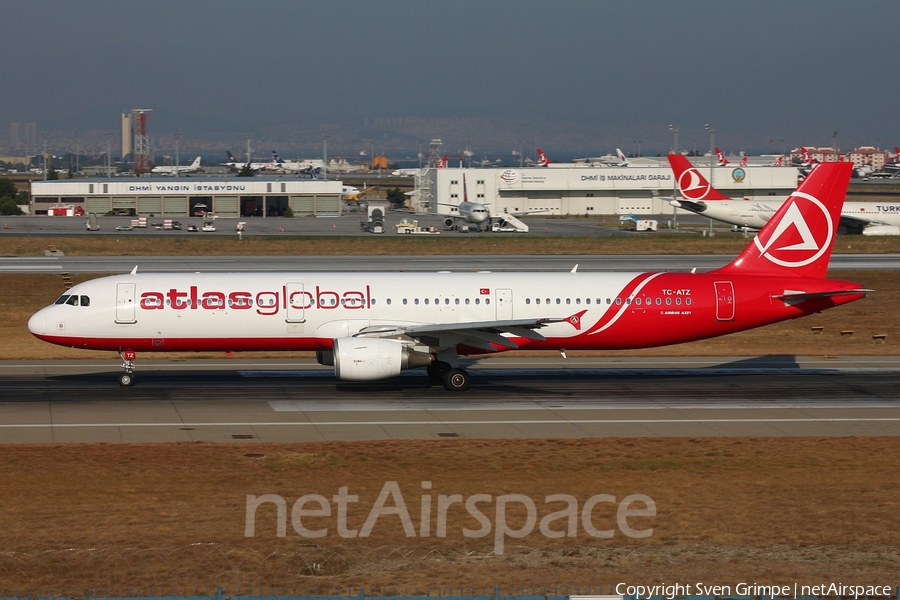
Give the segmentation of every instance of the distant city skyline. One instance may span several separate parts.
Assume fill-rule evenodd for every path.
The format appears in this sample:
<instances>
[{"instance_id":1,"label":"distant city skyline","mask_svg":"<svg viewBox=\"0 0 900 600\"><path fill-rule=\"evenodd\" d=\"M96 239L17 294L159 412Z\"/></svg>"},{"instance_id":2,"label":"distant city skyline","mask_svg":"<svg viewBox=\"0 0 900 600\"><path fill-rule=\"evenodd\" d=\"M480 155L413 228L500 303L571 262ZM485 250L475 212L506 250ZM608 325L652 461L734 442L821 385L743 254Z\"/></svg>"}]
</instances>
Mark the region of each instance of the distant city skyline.
<instances>
[{"instance_id":1,"label":"distant city skyline","mask_svg":"<svg viewBox=\"0 0 900 600\"><path fill-rule=\"evenodd\" d=\"M370 150L408 154L440 137L451 155L468 147L476 153L532 151L536 145L552 153L584 155L636 149L655 155L675 146L670 124L679 127L679 148L706 150L711 143L707 123L715 130L715 143L728 152L770 153L803 145L837 145L846 149L865 144L891 148L900 142L900 125L895 118L900 79L889 75L896 48L893 1L879 0L853 5L838 0L726 3L711 0L600 2L581 0L550 4L536 0L444 3L347 1L340 3L283 3L253 11L237 0L183 2L164 0L151 5L97 0L84 4L53 0L12 0L0 4L0 21L8 25L0 39L0 78L6 91L0 99L1 144L9 151L12 123L36 123L38 145L46 134L50 151L105 150L107 134L117 141L119 115L135 107L153 107L149 139L156 150L170 151L178 132L185 152L243 148L248 133L262 156L274 147L283 153L320 154L323 138L328 137L329 154L349 156Z\"/></svg>"}]
</instances>

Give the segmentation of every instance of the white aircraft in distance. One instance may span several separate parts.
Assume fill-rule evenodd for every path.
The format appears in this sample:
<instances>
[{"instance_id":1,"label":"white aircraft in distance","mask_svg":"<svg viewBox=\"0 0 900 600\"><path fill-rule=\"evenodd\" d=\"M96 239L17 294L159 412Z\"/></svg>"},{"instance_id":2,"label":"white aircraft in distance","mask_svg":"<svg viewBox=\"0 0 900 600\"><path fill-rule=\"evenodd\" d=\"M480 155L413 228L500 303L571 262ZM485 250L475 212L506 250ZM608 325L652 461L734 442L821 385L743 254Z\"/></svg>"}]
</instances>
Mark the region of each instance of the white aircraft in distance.
<instances>
[{"instance_id":1,"label":"white aircraft in distance","mask_svg":"<svg viewBox=\"0 0 900 600\"><path fill-rule=\"evenodd\" d=\"M277 152L272 150L274 166L285 172L303 174L308 174L315 180L318 176L324 169L324 162L320 160L290 161L284 161Z\"/></svg>"},{"instance_id":2,"label":"white aircraft in distance","mask_svg":"<svg viewBox=\"0 0 900 600\"><path fill-rule=\"evenodd\" d=\"M716 190L706 179L699 170L682 155L669 154L668 158L683 198L669 201L672 205L721 222L748 229L761 229L783 205L783 201L756 202L745 199L733 199ZM845 202L839 217L839 233L852 233L870 236L887 236L900 235L900 202L877 201L873 202ZM812 173L824 163L813 166ZM849 165L852 171L852 163L828 163Z\"/></svg>"},{"instance_id":3,"label":"white aircraft in distance","mask_svg":"<svg viewBox=\"0 0 900 600\"><path fill-rule=\"evenodd\" d=\"M413 177L417 175L420 169L412 168L402 168L391 171L390 177Z\"/></svg>"},{"instance_id":4,"label":"white aircraft in distance","mask_svg":"<svg viewBox=\"0 0 900 600\"><path fill-rule=\"evenodd\" d=\"M736 260L711 272L549 272L440 273L384 272L137 273L98 278L77 284L29 319L28 328L38 339L61 346L121 353L124 362L119 384L132 386L137 352L315 351L320 364L332 366L337 379L369 382L396 376L406 369L421 368L452 392L468 389L471 375L460 366L459 357L512 350L606 350L654 347L720 336L815 313L864 298L869 291L857 283L826 279L826 272L851 171L850 163L829 163L816 168Z\"/></svg>"},{"instance_id":5,"label":"white aircraft in distance","mask_svg":"<svg viewBox=\"0 0 900 600\"><path fill-rule=\"evenodd\" d=\"M452 229L457 227L461 221L467 224L475 225L476 228L480 230L482 225L489 222L490 218L490 213L487 208L487 205L468 201L466 181L463 173L464 201L458 204L439 203L440 205L452 207L456 209L457 213L444 217L444 226Z\"/></svg>"},{"instance_id":6,"label":"white aircraft in distance","mask_svg":"<svg viewBox=\"0 0 900 600\"><path fill-rule=\"evenodd\" d=\"M230 151L226 151L228 158L228 162L220 164L240 170L248 165L251 170L255 172L263 171L268 172L284 172L276 163L272 162L267 163L259 162L249 162L249 163L237 161Z\"/></svg>"},{"instance_id":7,"label":"white aircraft in distance","mask_svg":"<svg viewBox=\"0 0 900 600\"><path fill-rule=\"evenodd\" d=\"M190 173L200 171L201 167L200 168L201 157L197 156L191 164L186 166L156 166L151 169L151 174L168 175L174 175L184 173Z\"/></svg>"},{"instance_id":8,"label":"white aircraft in distance","mask_svg":"<svg viewBox=\"0 0 900 600\"><path fill-rule=\"evenodd\" d=\"M406 168L402 169L393 170L390 176L395 177L411 177L415 176L419 173L419 169ZM439 162L435 164L433 168L441 169L448 167L448 156L444 155Z\"/></svg>"},{"instance_id":9,"label":"white aircraft in distance","mask_svg":"<svg viewBox=\"0 0 900 600\"><path fill-rule=\"evenodd\" d=\"M572 163L553 163L540 148L537 148L538 160L537 167L546 167L565 168L574 166L579 167L609 166L626 167L630 164L626 156L621 149L616 148L616 156L591 157L587 158L575 158Z\"/></svg>"}]
</instances>

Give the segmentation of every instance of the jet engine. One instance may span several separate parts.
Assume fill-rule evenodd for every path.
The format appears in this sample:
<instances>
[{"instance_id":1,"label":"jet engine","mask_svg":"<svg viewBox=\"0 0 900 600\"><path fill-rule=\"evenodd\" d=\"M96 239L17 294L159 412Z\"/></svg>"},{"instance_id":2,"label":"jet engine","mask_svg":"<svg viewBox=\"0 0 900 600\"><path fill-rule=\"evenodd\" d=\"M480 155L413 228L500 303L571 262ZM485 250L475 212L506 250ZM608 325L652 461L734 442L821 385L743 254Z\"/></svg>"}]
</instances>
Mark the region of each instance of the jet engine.
<instances>
[{"instance_id":1,"label":"jet engine","mask_svg":"<svg viewBox=\"0 0 900 600\"><path fill-rule=\"evenodd\" d=\"M866 236L895 236L900 235L900 227L888 225L871 225L862 229L862 234Z\"/></svg>"},{"instance_id":2,"label":"jet engine","mask_svg":"<svg viewBox=\"0 0 900 600\"><path fill-rule=\"evenodd\" d=\"M412 350L397 340L361 337L344 337L333 340L333 350L317 352L317 360L321 364L334 366L335 375L338 379L352 381L368 381L388 378L397 375L403 370L428 366L432 359L430 354Z\"/></svg>"},{"instance_id":3,"label":"jet engine","mask_svg":"<svg viewBox=\"0 0 900 600\"><path fill-rule=\"evenodd\" d=\"M444 219L444 223L445 227L450 228L454 227L455 222L455 218L454 220L452 217L448 217Z\"/></svg>"}]
</instances>

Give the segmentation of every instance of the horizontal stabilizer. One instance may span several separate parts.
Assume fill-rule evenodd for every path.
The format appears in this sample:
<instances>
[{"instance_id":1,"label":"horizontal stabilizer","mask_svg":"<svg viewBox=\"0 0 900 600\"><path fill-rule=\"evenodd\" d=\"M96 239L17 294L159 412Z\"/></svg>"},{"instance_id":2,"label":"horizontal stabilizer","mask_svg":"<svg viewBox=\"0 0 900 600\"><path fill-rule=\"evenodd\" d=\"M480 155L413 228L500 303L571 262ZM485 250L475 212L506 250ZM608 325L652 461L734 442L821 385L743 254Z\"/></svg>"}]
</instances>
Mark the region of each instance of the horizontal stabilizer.
<instances>
[{"instance_id":1,"label":"horizontal stabilizer","mask_svg":"<svg viewBox=\"0 0 900 600\"><path fill-rule=\"evenodd\" d=\"M786 290L783 294L773 295L774 299L802 301L817 298L823 298L846 295L851 295L864 294L876 291L872 289L858 288L860 289L850 289L815 292L810 292Z\"/></svg>"}]
</instances>

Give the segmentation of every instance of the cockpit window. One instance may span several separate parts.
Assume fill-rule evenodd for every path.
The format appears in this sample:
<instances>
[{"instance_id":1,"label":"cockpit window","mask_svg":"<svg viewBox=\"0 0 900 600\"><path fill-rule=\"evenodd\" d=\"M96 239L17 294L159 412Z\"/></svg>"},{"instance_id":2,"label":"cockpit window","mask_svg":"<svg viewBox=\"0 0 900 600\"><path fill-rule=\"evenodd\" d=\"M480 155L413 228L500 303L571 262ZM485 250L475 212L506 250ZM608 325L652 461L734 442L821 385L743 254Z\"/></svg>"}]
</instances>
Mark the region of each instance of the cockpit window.
<instances>
[{"instance_id":1,"label":"cockpit window","mask_svg":"<svg viewBox=\"0 0 900 600\"><path fill-rule=\"evenodd\" d=\"M90 306L90 300L89 296L84 295L80 295L80 305L84 307Z\"/></svg>"},{"instance_id":2,"label":"cockpit window","mask_svg":"<svg viewBox=\"0 0 900 600\"><path fill-rule=\"evenodd\" d=\"M65 304L70 297L71 296L67 294L60 297L59 297L55 303L55 304L59 305L60 304Z\"/></svg>"},{"instance_id":3,"label":"cockpit window","mask_svg":"<svg viewBox=\"0 0 900 600\"><path fill-rule=\"evenodd\" d=\"M65 304L73 306L78 306L79 302L79 298L78 295L72 295L66 300Z\"/></svg>"}]
</instances>

